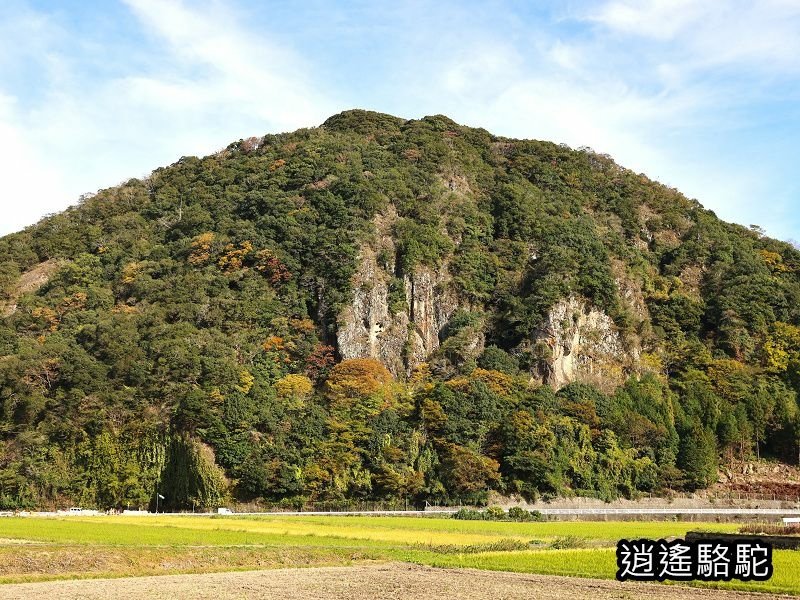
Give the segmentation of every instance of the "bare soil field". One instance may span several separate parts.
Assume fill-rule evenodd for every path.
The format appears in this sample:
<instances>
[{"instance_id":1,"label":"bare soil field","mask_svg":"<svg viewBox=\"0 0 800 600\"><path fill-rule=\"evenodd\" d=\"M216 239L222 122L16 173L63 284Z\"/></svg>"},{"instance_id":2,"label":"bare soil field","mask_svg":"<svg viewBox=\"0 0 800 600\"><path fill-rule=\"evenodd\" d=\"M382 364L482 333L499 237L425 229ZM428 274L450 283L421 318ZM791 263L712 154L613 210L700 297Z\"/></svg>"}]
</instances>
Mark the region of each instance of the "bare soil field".
<instances>
[{"instance_id":1,"label":"bare soil field","mask_svg":"<svg viewBox=\"0 0 800 600\"><path fill-rule=\"evenodd\" d=\"M692 599L761 600L792 597L662 585L498 572L491 572L468 569L437 569L400 563L386 563L349 567L308 568L95 580L78 580L6 585L0 586L0 600L11 599L46 598L56 600L79 598L89 600L97 599L166 598L170 600L244 598L278 598L282 600L407 599L427 599L456 598L470 600L506 599L511 600L576 600L582 598L597 600L619 599L676 600Z\"/></svg>"}]
</instances>

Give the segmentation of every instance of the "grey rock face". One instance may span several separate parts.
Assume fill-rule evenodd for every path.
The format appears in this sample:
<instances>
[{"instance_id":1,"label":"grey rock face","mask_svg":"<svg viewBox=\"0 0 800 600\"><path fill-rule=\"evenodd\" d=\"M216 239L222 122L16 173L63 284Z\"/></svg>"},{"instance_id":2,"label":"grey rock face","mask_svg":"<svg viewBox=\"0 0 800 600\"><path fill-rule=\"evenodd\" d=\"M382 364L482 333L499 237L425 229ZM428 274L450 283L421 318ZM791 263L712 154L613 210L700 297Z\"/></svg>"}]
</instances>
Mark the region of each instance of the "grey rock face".
<instances>
[{"instance_id":1,"label":"grey rock face","mask_svg":"<svg viewBox=\"0 0 800 600\"><path fill-rule=\"evenodd\" d=\"M391 212L375 219L377 235L373 241L360 249L357 268L353 281L353 295L351 303L339 314L337 322L337 345L343 359L370 357L380 359L395 376L409 375L415 367L424 362L440 347L440 335L454 312L460 308L470 311L474 308L460 302L451 285L451 277L446 262L437 270L418 265L413 273L403 275L404 298L391 297L391 286L400 283L394 276L396 248L390 231L397 215ZM639 347L624 344L611 318L601 310L576 297L562 299L551 308L544 322L529 343L544 350L544 358L532 369L531 376L558 389L574 381L588 382L608 391L621 384L639 364ZM477 356L483 349L483 332L476 331L471 355Z\"/></svg>"},{"instance_id":2,"label":"grey rock face","mask_svg":"<svg viewBox=\"0 0 800 600\"><path fill-rule=\"evenodd\" d=\"M559 302L551 308L543 325L536 333L534 343L546 344L550 355L535 375L557 389L575 381L593 383L602 389L610 389L623 382L629 370L639 360L639 352L637 348L626 349L611 318L602 311L589 305L582 299L571 297Z\"/></svg>"},{"instance_id":3,"label":"grey rock face","mask_svg":"<svg viewBox=\"0 0 800 600\"><path fill-rule=\"evenodd\" d=\"M339 315L337 334L338 351L344 359L370 357L381 360L394 375L408 374L439 347L439 335L459 303L450 289L450 276L445 263L439 271L423 266L416 267L413 273L404 276L405 302L402 307L390 307L389 287L393 278L390 272L394 270L393 259L395 252L394 244L388 231L392 220L391 216L375 219L379 234L375 244L379 249L369 246L361 247L358 266L355 276L352 303ZM389 264L379 264L379 255L384 258L389 257Z\"/></svg>"}]
</instances>

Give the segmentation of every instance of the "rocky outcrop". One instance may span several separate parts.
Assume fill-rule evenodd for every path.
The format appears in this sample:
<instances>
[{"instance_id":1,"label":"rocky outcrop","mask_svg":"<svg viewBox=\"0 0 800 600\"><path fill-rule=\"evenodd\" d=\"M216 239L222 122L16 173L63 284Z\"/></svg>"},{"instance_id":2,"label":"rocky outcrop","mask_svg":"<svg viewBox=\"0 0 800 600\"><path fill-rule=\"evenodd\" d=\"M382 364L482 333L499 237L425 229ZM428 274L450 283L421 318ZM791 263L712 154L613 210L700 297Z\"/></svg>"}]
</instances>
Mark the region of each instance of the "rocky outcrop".
<instances>
[{"instance_id":1,"label":"rocky outcrop","mask_svg":"<svg viewBox=\"0 0 800 600\"><path fill-rule=\"evenodd\" d=\"M622 383L639 358L639 348L626 349L611 318L602 311L589 305L582 299L571 297L557 303L549 312L542 327L535 333L534 344L541 359L538 366L534 371L535 376L557 389L575 381L591 383L604 390L610 390Z\"/></svg>"},{"instance_id":2,"label":"rocky outcrop","mask_svg":"<svg viewBox=\"0 0 800 600\"><path fill-rule=\"evenodd\" d=\"M8 317L16 312L18 299L25 294L33 293L46 284L61 265L58 261L52 259L38 264L21 275L18 281L11 291L10 296L4 300L1 296L0 299L0 317Z\"/></svg>"},{"instance_id":3,"label":"rocky outcrop","mask_svg":"<svg viewBox=\"0 0 800 600\"><path fill-rule=\"evenodd\" d=\"M388 301L390 276L378 266L373 248L366 247L361 249L358 268L354 278L354 287L352 303L339 315L337 331L337 346L343 359L370 357L380 359L395 375L404 369L404 350L408 333L408 315L404 312L395 315L391 314Z\"/></svg>"},{"instance_id":4,"label":"rocky outcrop","mask_svg":"<svg viewBox=\"0 0 800 600\"><path fill-rule=\"evenodd\" d=\"M370 242L361 247L353 283L352 301L337 317L337 346L342 359L370 357L381 360L395 376L408 375L420 363L427 362L440 347L443 331L458 308L471 312L472 308L460 300L454 292L447 263L443 262L437 270L419 264L412 273L395 276L396 246L391 232L398 215L391 210L376 217L374 223L376 234ZM549 311L542 325L534 334L529 346L537 360L531 372L533 378L551 385L557 389L575 381L590 383L605 391L612 391L638 368L640 350L637 340L627 339L623 341L612 319L604 312L581 298L573 296L557 302ZM622 303L640 320L649 318L642 293L620 262L615 273ZM465 339L459 341L460 349L474 358L480 354L484 346L483 326L463 332Z\"/></svg>"},{"instance_id":5,"label":"rocky outcrop","mask_svg":"<svg viewBox=\"0 0 800 600\"><path fill-rule=\"evenodd\" d=\"M338 316L337 345L343 359L370 357L381 360L395 376L409 373L439 347L440 334L459 304L450 286L450 275L446 263L438 270L418 265L411 274L406 274L400 279L393 276L395 249L390 230L395 216L391 213L376 219L377 237L373 244L363 246L360 251L357 270L353 280L353 300ZM404 297L397 297L404 289Z\"/></svg>"}]
</instances>

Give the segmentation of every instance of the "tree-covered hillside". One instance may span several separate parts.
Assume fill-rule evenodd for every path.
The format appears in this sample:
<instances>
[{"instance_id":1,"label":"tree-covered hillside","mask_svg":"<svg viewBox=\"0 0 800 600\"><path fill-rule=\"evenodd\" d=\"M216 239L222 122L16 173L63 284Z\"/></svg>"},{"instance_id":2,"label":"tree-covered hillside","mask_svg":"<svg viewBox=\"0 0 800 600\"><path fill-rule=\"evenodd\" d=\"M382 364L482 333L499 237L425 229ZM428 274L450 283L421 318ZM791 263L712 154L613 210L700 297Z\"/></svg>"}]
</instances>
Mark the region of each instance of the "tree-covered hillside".
<instances>
[{"instance_id":1,"label":"tree-covered hillside","mask_svg":"<svg viewBox=\"0 0 800 600\"><path fill-rule=\"evenodd\" d=\"M703 487L716 480L717 462L765 454L796 463L800 449L800 252L753 229L722 222L696 202L594 153L545 142L501 138L438 116L409 121L366 111L347 111L314 128L241 141L210 157L188 158L92 196L20 233L0 238L0 508L81 505L103 507L148 506L158 489L170 508L209 507L233 499L287 502L373 500L480 502L490 489L532 497L573 494L610 498L645 491Z\"/></svg>"}]
</instances>

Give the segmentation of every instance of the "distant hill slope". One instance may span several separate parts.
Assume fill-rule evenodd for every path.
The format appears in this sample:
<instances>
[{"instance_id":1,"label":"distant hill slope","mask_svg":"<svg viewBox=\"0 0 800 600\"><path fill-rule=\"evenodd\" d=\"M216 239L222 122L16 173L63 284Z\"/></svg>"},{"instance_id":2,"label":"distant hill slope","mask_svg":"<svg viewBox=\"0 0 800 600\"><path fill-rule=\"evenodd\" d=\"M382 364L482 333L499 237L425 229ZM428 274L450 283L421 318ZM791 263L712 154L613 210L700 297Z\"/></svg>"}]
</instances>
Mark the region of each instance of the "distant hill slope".
<instances>
[{"instance_id":1,"label":"distant hill slope","mask_svg":"<svg viewBox=\"0 0 800 600\"><path fill-rule=\"evenodd\" d=\"M210 507L233 498L294 504L361 500L479 502L489 490L533 496L575 493L607 498L666 488L698 488L716 481L716 462L766 453L796 463L800 436L800 253L789 245L719 219L696 202L594 153L545 142L502 138L437 116L411 121L356 109L333 116L320 127L244 140L203 159L192 157L82 200L81 204L0 241L0 507L82 504L96 507L148 505L160 490L168 508Z\"/></svg>"}]
</instances>

